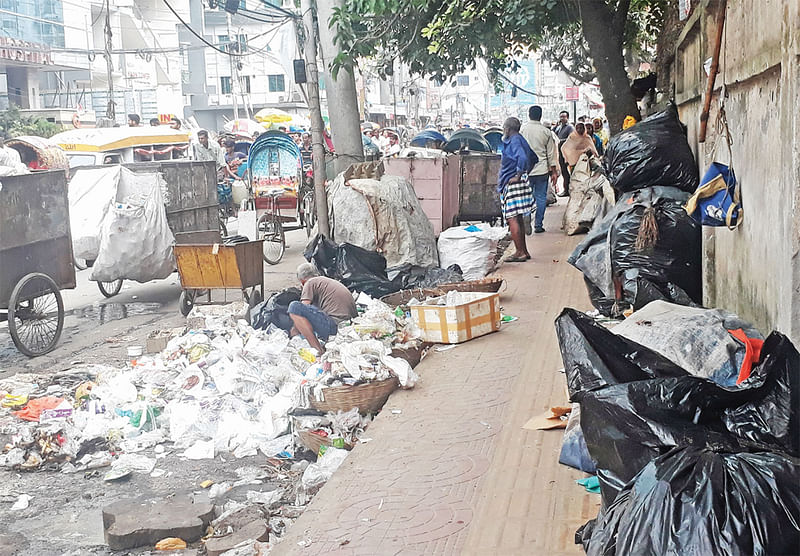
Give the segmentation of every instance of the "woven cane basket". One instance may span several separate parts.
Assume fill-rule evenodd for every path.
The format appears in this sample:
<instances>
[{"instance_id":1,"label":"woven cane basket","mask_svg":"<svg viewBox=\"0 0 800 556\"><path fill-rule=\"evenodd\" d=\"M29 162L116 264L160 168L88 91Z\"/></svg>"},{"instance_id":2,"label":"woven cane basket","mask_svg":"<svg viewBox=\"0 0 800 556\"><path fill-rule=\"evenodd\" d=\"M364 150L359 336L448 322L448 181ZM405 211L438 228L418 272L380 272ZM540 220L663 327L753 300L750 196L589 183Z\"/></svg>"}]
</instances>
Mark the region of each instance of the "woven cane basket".
<instances>
[{"instance_id":1,"label":"woven cane basket","mask_svg":"<svg viewBox=\"0 0 800 556\"><path fill-rule=\"evenodd\" d=\"M437 285L437 288L445 292L449 291L472 292L476 292L495 293L499 291L505 281L502 277L492 277L476 280L450 283Z\"/></svg>"},{"instance_id":2,"label":"woven cane basket","mask_svg":"<svg viewBox=\"0 0 800 556\"><path fill-rule=\"evenodd\" d=\"M324 397L323 401L318 401L312 397L311 404L315 409L325 412L348 411L356 406L361 414L375 413L381 409L390 395L399 385L396 376L388 379L352 386L347 385L343 386L324 388L322 392Z\"/></svg>"},{"instance_id":3,"label":"woven cane basket","mask_svg":"<svg viewBox=\"0 0 800 556\"><path fill-rule=\"evenodd\" d=\"M429 297L437 297L443 295L446 291L436 288L416 288L412 289L404 290L381 297L382 302L392 307L404 306L413 298L422 301Z\"/></svg>"}]
</instances>

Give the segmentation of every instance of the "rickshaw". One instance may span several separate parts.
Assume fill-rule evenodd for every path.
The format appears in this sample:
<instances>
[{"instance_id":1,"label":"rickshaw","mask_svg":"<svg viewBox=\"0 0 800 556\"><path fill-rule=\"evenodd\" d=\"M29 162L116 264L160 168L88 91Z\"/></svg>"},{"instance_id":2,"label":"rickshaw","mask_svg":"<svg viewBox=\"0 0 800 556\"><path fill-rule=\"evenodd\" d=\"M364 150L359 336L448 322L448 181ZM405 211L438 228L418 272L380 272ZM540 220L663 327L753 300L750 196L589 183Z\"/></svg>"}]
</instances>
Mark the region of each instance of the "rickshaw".
<instances>
[{"instance_id":1,"label":"rickshaw","mask_svg":"<svg viewBox=\"0 0 800 556\"><path fill-rule=\"evenodd\" d=\"M493 127L487 130L483 133L483 137L489 144L492 150L492 152L496 153L501 154L503 145L502 141L503 137L503 131L501 128Z\"/></svg>"},{"instance_id":2,"label":"rickshaw","mask_svg":"<svg viewBox=\"0 0 800 556\"><path fill-rule=\"evenodd\" d=\"M282 258L285 251L285 230L313 227L313 218L306 218L313 213L313 189L304 186L304 171L300 149L286 133L271 130L258 137L251 146L248 162L248 173L249 185L253 198L253 206L257 212L257 222L258 238L263 240L263 259L270 264L277 264Z\"/></svg>"}]
</instances>

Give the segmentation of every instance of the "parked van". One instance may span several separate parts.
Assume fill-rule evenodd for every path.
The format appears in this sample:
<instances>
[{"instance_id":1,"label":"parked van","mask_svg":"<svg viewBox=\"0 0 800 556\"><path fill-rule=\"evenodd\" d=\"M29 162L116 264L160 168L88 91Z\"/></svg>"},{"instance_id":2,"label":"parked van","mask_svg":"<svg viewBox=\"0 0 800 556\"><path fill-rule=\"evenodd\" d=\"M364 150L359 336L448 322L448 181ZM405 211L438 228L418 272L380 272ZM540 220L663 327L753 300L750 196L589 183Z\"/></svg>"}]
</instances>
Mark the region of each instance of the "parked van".
<instances>
[{"instance_id":1,"label":"parked van","mask_svg":"<svg viewBox=\"0 0 800 556\"><path fill-rule=\"evenodd\" d=\"M55 135L50 139L66 151L70 168L111 164L157 161L188 158L189 136L186 132L172 129L166 126L148 127L87 128L70 130Z\"/></svg>"}]
</instances>

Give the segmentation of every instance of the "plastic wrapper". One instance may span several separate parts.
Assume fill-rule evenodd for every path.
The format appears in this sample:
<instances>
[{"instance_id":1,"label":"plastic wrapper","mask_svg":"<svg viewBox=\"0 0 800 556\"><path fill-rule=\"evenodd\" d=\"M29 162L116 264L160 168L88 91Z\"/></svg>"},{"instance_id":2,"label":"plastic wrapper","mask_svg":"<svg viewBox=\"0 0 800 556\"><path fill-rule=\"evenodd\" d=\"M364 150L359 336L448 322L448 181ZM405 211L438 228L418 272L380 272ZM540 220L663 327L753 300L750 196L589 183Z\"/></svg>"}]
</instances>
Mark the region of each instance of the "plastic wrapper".
<instances>
[{"instance_id":1,"label":"plastic wrapper","mask_svg":"<svg viewBox=\"0 0 800 556\"><path fill-rule=\"evenodd\" d=\"M596 465L592 460L587 448L580 425L580 404L574 403L572 407L564 434L561 451L559 457L559 463L593 474L596 472Z\"/></svg>"},{"instance_id":2,"label":"plastic wrapper","mask_svg":"<svg viewBox=\"0 0 800 556\"><path fill-rule=\"evenodd\" d=\"M701 448L690 447L674 450L649 462L607 508L603 509L597 519L582 532L584 548L589 556L605 556L639 554L689 554L742 556L759 555L796 554L800 544L800 463L797 459L775 453L719 453Z\"/></svg>"},{"instance_id":3,"label":"plastic wrapper","mask_svg":"<svg viewBox=\"0 0 800 556\"><path fill-rule=\"evenodd\" d=\"M605 315L618 316L631 305L636 310L650 302L659 299L684 304L700 302L702 297L701 230L699 225L687 215L683 207L688 195L673 187L653 187L625 194L601 222L594 226L583 242L573 252L567 261L583 273L593 305ZM650 226L644 224L645 219L654 226L655 240L644 247L636 243Z\"/></svg>"},{"instance_id":4,"label":"plastic wrapper","mask_svg":"<svg viewBox=\"0 0 800 556\"><path fill-rule=\"evenodd\" d=\"M308 466L304 472L302 477L301 484L305 490L309 490L317 488L327 482L344 461L348 454L347 450L332 447L328 447L323 455L314 463Z\"/></svg>"},{"instance_id":5,"label":"plastic wrapper","mask_svg":"<svg viewBox=\"0 0 800 556\"><path fill-rule=\"evenodd\" d=\"M649 116L632 127L614 135L609 142L605 152L605 165L609 179L615 190L622 193L657 185L665 185L674 186L688 193L693 193L699 184L699 171L687 139L685 126L680 122L676 106L671 104L666 110Z\"/></svg>"}]
</instances>

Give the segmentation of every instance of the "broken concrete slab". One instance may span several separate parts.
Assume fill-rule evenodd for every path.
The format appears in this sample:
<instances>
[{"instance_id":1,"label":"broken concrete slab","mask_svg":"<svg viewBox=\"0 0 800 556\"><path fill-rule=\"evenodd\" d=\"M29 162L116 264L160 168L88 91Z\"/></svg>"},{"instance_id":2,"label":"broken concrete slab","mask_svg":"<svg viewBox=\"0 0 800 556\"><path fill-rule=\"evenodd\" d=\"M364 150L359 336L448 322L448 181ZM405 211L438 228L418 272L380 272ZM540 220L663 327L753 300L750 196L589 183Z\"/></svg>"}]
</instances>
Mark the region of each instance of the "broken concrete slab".
<instances>
[{"instance_id":1,"label":"broken concrete slab","mask_svg":"<svg viewBox=\"0 0 800 556\"><path fill-rule=\"evenodd\" d=\"M269 540L269 529L265 521L254 521L228 535L221 537L214 537L210 538L205 541L205 549L208 556L218 556L228 551L249 540L265 542Z\"/></svg>"},{"instance_id":2,"label":"broken concrete slab","mask_svg":"<svg viewBox=\"0 0 800 556\"><path fill-rule=\"evenodd\" d=\"M113 550L121 550L154 545L159 541L167 537L177 537L191 543L200 539L214 516L214 505L208 502L194 502L189 496L168 500L139 498L120 500L105 507L102 512L106 543Z\"/></svg>"}]
</instances>

